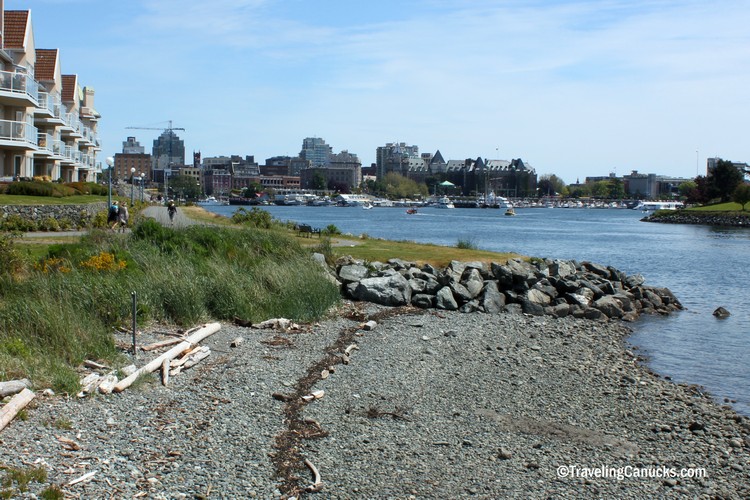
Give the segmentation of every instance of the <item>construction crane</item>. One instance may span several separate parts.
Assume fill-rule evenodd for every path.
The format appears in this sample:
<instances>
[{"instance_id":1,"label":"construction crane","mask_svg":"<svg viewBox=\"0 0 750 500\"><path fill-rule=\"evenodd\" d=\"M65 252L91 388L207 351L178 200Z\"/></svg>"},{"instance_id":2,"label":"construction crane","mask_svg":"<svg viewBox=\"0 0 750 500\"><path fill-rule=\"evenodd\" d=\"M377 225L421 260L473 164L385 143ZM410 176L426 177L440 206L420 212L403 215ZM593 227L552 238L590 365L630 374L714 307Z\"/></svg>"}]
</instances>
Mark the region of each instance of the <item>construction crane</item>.
<instances>
[{"instance_id":1,"label":"construction crane","mask_svg":"<svg viewBox=\"0 0 750 500\"><path fill-rule=\"evenodd\" d=\"M170 119L168 122L169 126L165 128L166 127L144 127L130 126L125 128L128 129L136 129L155 130L170 131L174 130L178 130L185 131L185 129L180 127L172 127L172 122Z\"/></svg>"}]
</instances>

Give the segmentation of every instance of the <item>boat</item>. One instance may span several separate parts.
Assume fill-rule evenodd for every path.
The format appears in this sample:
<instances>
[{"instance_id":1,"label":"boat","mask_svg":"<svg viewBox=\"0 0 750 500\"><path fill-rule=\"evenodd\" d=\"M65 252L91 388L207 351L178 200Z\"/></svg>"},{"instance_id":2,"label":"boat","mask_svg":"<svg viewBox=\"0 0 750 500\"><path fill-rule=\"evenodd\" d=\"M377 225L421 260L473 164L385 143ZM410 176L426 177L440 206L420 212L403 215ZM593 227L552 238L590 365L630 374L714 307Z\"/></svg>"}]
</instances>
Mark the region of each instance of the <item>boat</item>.
<instances>
[{"instance_id":1,"label":"boat","mask_svg":"<svg viewBox=\"0 0 750 500\"><path fill-rule=\"evenodd\" d=\"M418 213L418 209L416 208L410 208L406 210L407 215L408 214L416 214Z\"/></svg>"},{"instance_id":2,"label":"boat","mask_svg":"<svg viewBox=\"0 0 750 500\"><path fill-rule=\"evenodd\" d=\"M452 209L456 207L454 205L447 196L445 196L438 199L436 205L434 205L438 208L445 209Z\"/></svg>"},{"instance_id":3,"label":"boat","mask_svg":"<svg viewBox=\"0 0 750 500\"><path fill-rule=\"evenodd\" d=\"M684 204L682 202L668 201L652 201L650 202L641 202L633 209L645 211L644 212L660 210L676 210L684 208Z\"/></svg>"},{"instance_id":4,"label":"boat","mask_svg":"<svg viewBox=\"0 0 750 500\"><path fill-rule=\"evenodd\" d=\"M373 205L369 202L363 202L361 206L363 209L368 210L373 208Z\"/></svg>"},{"instance_id":5,"label":"boat","mask_svg":"<svg viewBox=\"0 0 750 500\"><path fill-rule=\"evenodd\" d=\"M511 207L512 208L508 208L505 212L505 215L508 216L514 216L516 215L515 210Z\"/></svg>"}]
</instances>

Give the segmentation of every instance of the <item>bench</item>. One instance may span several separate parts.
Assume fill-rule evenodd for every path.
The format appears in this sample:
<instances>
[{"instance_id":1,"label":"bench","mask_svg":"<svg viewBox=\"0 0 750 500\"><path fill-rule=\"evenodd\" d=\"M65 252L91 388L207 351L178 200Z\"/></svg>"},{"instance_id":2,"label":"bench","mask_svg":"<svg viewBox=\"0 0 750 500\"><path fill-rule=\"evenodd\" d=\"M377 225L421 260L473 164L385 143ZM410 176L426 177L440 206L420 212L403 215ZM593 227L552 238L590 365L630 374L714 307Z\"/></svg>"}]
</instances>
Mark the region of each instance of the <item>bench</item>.
<instances>
[{"instance_id":1,"label":"bench","mask_svg":"<svg viewBox=\"0 0 750 500\"><path fill-rule=\"evenodd\" d=\"M310 237L314 234L317 234L319 238L322 231L318 228L314 228L307 224L298 224L297 228L299 235L305 235L306 237Z\"/></svg>"}]
</instances>

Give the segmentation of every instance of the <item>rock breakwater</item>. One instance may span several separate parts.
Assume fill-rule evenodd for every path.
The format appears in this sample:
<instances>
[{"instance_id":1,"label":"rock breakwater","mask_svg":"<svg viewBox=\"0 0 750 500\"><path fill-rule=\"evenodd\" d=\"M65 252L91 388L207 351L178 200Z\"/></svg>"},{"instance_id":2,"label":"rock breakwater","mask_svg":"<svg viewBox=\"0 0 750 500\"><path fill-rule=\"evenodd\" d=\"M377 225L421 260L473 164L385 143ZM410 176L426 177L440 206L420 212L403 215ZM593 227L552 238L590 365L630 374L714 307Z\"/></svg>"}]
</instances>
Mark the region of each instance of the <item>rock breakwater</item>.
<instances>
[{"instance_id":1,"label":"rock breakwater","mask_svg":"<svg viewBox=\"0 0 750 500\"><path fill-rule=\"evenodd\" d=\"M567 260L537 259L530 261L511 259L504 263L463 262L453 261L443 270L428 264L420 265L399 259L392 259L385 263L367 263L346 257L336 263L335 272L346 298L390 306L412 305L420 308L492 313L509 312L561 318L570 316L595 320L619 319L632 322L641 314L667 314L684 308L669 289L645 285L645 279L640 275L628 275L610 266Z\"/></svg>"},{"instance_id":2,"label":"rock breakwater","mask_svg":"<svg viewBox=\"0 0 750 500\"><path fill-rule=\"evenodd\" d=\"M750 214L734 213L712 212L673 211L675 212L659 212L649 215L640 220L647 222L702 225L738 227L745 227L750 228Z\"/></svg>"}]
</instances>

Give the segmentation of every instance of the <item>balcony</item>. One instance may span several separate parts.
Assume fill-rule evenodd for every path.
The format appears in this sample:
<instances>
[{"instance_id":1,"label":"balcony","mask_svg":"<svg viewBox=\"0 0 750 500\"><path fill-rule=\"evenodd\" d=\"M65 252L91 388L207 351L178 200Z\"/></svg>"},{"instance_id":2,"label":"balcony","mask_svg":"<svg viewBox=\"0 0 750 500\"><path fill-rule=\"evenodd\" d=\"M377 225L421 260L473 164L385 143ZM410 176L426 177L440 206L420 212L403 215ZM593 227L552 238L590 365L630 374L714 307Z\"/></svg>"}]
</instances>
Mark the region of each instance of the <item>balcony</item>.
<instances>
[{"instance_id":1,"label":"balcony","mask_svg":"<svg viewBox=\"0 0 750 500\"><path fill-rule=\"evenodd\" d=\"M54 155L54 138L51 134L39 132L37 138L37 145L38 149L35 155L38 156L43 156L45 157Z\"/></svg>"},{"instance_id":2,"label":"balcony","mask_svg":"<svg viewBox=\"0 0 750 500\"><path fill-rule=\"evenodd\" d=\"M22 149L36 149L37 141L38 129L30 123L26 122L7 120L0 120L0 146L9 147L14 147Z\"/></svg>"},{"instance_id":3,"label":"balcony","mask_svg":"<svg viewBox=\"0 0 750 500\"><path fill-rule=\"evenodd\" d=\"M38 107L39 91L39 84L33 78L26 74L22 73L6 71L0 71L0 103L7 105L12 105L26 107Z\"/></svg>"}]
</instances>

